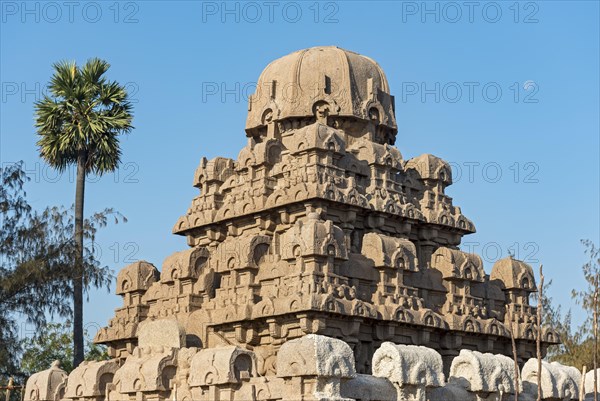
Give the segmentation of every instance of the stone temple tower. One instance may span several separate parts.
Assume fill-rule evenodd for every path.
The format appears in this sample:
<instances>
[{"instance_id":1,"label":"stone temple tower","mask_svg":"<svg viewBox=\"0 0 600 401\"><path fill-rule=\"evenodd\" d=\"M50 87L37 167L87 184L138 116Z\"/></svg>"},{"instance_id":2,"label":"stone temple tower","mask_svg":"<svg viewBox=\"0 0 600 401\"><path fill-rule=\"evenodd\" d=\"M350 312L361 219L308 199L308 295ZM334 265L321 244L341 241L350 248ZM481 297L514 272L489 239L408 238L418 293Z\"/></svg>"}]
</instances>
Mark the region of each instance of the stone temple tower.
<instances>
[{"instance_id":1,"label":"stone temple tower","mask_svg":"<svg viewBox=\"0 0 600 401\"><path fill-rule=\"evenodd\" d=\"M173 233L187 237L188 248L167 257L160 269L142 260L119 271L116 290L125 303L96 335L95 342L108 345L110 361L84 362L68 375L56 366L32 376L27 383L25 401L414 401L509 401L520 391L519 401L533 401L537 396L538 365L535 359L538 324L528 297L537 290L531 266L509 257L498 261L486 275L480 256L460 251L461 238L476 229L445 192L453 180L449 164L429 153L405 161L395 144L397 129L394 100L382 69L370 58L335 47L317 47L292 53L269 64L259 78L256 93L250 98L246 131L248 142L235 160L219 157L212 160L202 159L192 179L198 193L187 212L176 222ZM581 374L574 368L542 362L543 400L577 400ZM541 329L541 352L560 340L551 328ZM512 337L522 371L517 379L512 347Z\"/></svg>"},{"instance_id":2,"label":"stone temple tower","mask_svg":"<svg viewBox=\"0 0 600 401\"><path fill-rule=\"evenodd\" d=\"M172 232L186 237L189 248L167 257L160 270L144 260L127 266L118 275L116 293L124 297L124 305L96 336L96 342L106 344L114 360L137 357L140 335L151 336L140 327L159 319L177 323L173 348L211 350L235 349L240 356L237 380L242 380L254 364L258 377L275 376L279 351L287 342L315 334L344 341L351 349L358 373L371 374L374 354L384 342L425 346L440 353L446 373L461 349L512 356L511 327L516 341L520 363L535 355L535 308L529 305L529 295L536 290L532 267L511 258L498 261L487 275L480 257L458 249L463 236L475 232L475 226L445 192L452 183L451 167L443 159L427 154L406 160L395 146L397 127L394 101L385 74L375 60L337 47L316 47L292 53L270 63L258 78L256 93L250 97L245 133L249 141L235 160L218 157L212 160L202 159L192 179L199 191L188 210L176 223ZM543 329L542 350L559 340L549 328ZM175 369L165 376L171 380L178 377Z\"/></svg>"},{"instance_id":3,"label":"stone temple tower","mask_svg":"<svg viewBox=\"0 0 600 401\"><path fill-rule=\"evenodd\" d=\"M125 303L96 335L95 342L108 345L110 360L83 363L67 375L57 364L28 378L23 401L514 401L534 401L538 395L538 377L542 383L541 400L592 400L590 371L581 397L582 374L575 368L542 361L541 370L535 357L538 339L543 353L559 340L552 328L539 328L529 297L536 289L532 267L511 257L497 261L487 275L480 257L460 250L462 237L476 230L444 191L452 182L451 168L443 159L427 154L404 160L395 143L397 128L394 103L385 75L377 63L367 57L335 47L318 47L295 52L270 63L260 76L255 94L250 99L246 129L247 143L235 160L224 158L202 159L192 181L199 191L187 212L176 222L173 232L187 237L188 248L166 258L160 270L143 260L122 268L117 277L117 291Z\"/></svg>"}]
</instances>

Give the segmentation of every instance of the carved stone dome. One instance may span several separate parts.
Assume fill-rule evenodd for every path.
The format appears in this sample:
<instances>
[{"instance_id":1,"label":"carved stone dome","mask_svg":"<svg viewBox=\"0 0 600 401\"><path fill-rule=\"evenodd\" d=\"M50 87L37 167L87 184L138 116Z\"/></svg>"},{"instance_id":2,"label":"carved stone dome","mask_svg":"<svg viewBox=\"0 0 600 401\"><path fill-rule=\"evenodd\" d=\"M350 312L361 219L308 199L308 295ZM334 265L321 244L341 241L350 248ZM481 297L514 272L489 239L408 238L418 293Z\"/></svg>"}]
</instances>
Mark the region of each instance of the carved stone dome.
<instances>
[{"instance_id":1,"label":"carved stone dome","mask_svg":"<svg viewBox=\"0 0 600 401\"><path fill-rule=\"evenodd\" d=\"M510 290L519 289L531 292L537 291L533 270L530 265L510 257L509 257L498 260L493 266L490 278L491 281L499 281L502 289Z\"/></svg>"},{"instance_id":2,"label":"carved stone dome","mask_svg":"<svg viewBox=\"0 0 600 401\"><path fill-rule=\"evenodd\" d=\"M266 128L270 122L286 124L293 128L312 123L323 113L329 118L329 125L344 129L343 125L354 126L347 121L371 124L379 131L379 142L393 143L397 129L394 111L394 99L389 93L389 86L384 72L376 62L365 56L333 46L311 48L294 52L270 63L263 71L258 79L256 92L250 97L246 131L249 136L256 136L267 132Z\"/></svg>"}]
</instances>

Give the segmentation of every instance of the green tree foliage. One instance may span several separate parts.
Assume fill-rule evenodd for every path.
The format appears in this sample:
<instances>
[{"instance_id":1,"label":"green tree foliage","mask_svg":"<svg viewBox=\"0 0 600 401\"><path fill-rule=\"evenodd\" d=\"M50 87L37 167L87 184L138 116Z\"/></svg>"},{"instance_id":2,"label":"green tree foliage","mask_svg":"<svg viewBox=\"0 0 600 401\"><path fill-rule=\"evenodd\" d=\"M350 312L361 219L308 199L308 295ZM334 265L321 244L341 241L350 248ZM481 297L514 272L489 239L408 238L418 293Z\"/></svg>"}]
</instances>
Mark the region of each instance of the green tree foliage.
<instances>
[{"instance_id":1,"label":"green tree foliage","mask_svg":"<svg viewBox=\"0 0 600 401\"><path fill-rule=\"evenodd\" d=\"M579 305L581 305L588 315L586 322L582 327L583 333L589 335L593 334L594 318L594 312L597 312L597 305L594 304L594 295L598 289L598 280L600 276L600 249L596 247L592 241L588 240L581 241L586 248L585 253L589 256L589 261L583 265L582 269L587 286L584 290L572 290L572 296Z\"/></svg>"},{"instance_id":2,"label":"green tree foliage","mask_svg":"<svg viewBox=\"0 0 600 401\"><path fill-rule=\"evenodd\" d=\"M23 351L20 363L21 372L26 376L49 368L54 360L58 360L62 369L68 372L73 370L72 359L73 352L72 345L72 333L68 332L65 328L71 329L70 321L65 325L53 323L49 323L40 328L39 333L34 338L22 340Z\"/></svg>"},{"instance_id":3,"label":"green tree foliage","mask_svg":"<svg viewBox=\"0 0 600 401\"><path fill-rule=\"evenodd\" d=\"M78 67L75 62L59 62L54 65L54 73L48 86L49 94L35 104L35 116L40 156L50 165L63 172L70 165L77 165L73 232L76 251L72 255L73 266L71 277L72 281L74 346L74 364L76 365L83 360L83 301L85 261L84 236L84 199L86 174L93 173L98 175L115 170L120 163L121 155L119 135L129 133L132 129L132 106L125 87L114 81L108 81L104 75L111 66L105 61L96 58L88 60L82 67Z\"/></svg>"},{"instance_id":4,"label":"green tree foliage","mask_svg":"<svg viewBox=\"0 0 600 401\"><path fill-rule=\"evenodd\" d=\"M570 309L564 314L560 305L555 306L552 298L546 297L542 300L544 313L544 324L553 327L561 337L561 344L549 348L547 358L551 361L556 361L566 365L574 366L581 370L583 366L587 367L588 371L592 369L594 356L593 315L593 296L595 289L595 279L600 270L600 252L593 242L586 240L582 241L590 260L582 268L587 285L586 290L573 290L572 297L586 311L588 318L581 326L574 328L572 322L572 317ZM544 293L548 294L547 287L551 286L551 281L544 287ZM600 352L597 352L597 357L600 361Z\"/></svg>"},{"instance_id":5,"label":"green tree foliage","mask_svg":"<svg viewBox=\"0 0 600 401\"><path fill-rule=\"evenodd\" d=\"M74 223L72 211L61 207L49 207L41 211L34 211L27 201L24 186L27 178L20 162L0 169L0 221L2 225L0 232L0 382L6 382L7 377L24 378L18 363L21 346L18 322L24 319L38 328L44 327L48 317L55 316L69 318L72 313L69 300L73 293L71 281L73 256L77 249L72 235ZM84 221L84 236L86 240L83 262L84 271L83 280L84 289L104 287L108 289L112 279L112 272L95 258L94 242L98 229L106 226L111 216L117 222L126 220L111 208L93 215Z\"/></svg>"},{"instance_id":6,"label":"green tree foliage","mask_svg":"<svg viewBox=\"0 0 600 401\"><path fill-rule=\"evenodd\" d=\"M39 335L23 340L22 345L23 351L20 364L21 372L27 376L42 370L48 369L55 360L59 360L61 368L69 373L73 370L72 358L73 354L72 341L72 327L71 322L67 320L65 324L49 323L42 327ZM86 345L86 351L85 360L104 360L109 359L105 347L88 342ZM83 333L86 337L90 333Z\"/></svg>"}]
</instances>

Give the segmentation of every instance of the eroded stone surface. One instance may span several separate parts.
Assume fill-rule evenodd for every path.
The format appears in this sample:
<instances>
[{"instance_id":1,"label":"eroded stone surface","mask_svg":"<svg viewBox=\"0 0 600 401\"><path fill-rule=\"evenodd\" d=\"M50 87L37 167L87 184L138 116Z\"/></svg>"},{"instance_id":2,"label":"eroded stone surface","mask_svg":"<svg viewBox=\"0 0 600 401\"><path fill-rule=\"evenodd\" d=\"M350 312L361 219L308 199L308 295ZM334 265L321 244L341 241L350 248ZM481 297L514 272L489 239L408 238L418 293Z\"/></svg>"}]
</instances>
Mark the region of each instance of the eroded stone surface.
<instances>
[{"instance_id":1,"label":"eroded stone surface","mask_svg":"<svg viewBox=\"0 0 600 401\"><path fill-rule=\"evenodd\" d=\"M282 377L305 376L331 377L342 378L352 378L356 376L355 368L354 355L351 349L346 342L339 340L317 335L308 335L304 337L286 342L281 348L278 354L277 363L277 376Z\"/></svg>"},{"instance_id":2,"label":"eroded stone surface","mask_svg":"<svg viewBox=\"0 0 600 401\"><path fill-rule=\"evenodd\" d=\"M341 386L341 395L345 398L367 401L386 400L398 400L398 391L395 385L386 378L359 374L356 377L350 380L343 382Z\"/></svg>"},{"instance_id":3,"label":"eroded stone surface","mask_svg":"<svg viewBox=\"0 0 600 401\"><path fill-rule=\"evenodd\" d=\"M579 398L579 386L581 379L581 374L576 368L565 366L556 362L550 363L546 361L542 361L541 386L541 392L544 399L574 400ZM525 364L522 371L523 388L524 392L532 395L537 395L538 387L537 383L538 373L538 361L535 359L530 359Z\"/></svg>"},{"instance_id":4,"label":"eroded stone surface","mask_svg":"<svg viewBox=\"0 0 600 401\"><path fill-rule=\"evenodd\" d=\"M441 356L435 351L429 348L420 346L398 345L386 341L375 353L373 357L373 375L377 377L384 377L388 379L399 386L405 386L412 385L428 387L441 387L445 382L442 360Z\"/></svg>"},{"instance_id":5,"label":"eroded stone surface","mask_svg":"<svg viewBox=\"0 0 600 401\"><path fill-rule=\"evenodd\" d=\"M466 390L476 393L483 393L498 392L511 394L515 394L515 377L514 364L513 360L503 355L483 354L476 351L465 350L461 350L460 355L453 360L450 372L449 383L464 387Z\"/></svg>"}]
</instances>

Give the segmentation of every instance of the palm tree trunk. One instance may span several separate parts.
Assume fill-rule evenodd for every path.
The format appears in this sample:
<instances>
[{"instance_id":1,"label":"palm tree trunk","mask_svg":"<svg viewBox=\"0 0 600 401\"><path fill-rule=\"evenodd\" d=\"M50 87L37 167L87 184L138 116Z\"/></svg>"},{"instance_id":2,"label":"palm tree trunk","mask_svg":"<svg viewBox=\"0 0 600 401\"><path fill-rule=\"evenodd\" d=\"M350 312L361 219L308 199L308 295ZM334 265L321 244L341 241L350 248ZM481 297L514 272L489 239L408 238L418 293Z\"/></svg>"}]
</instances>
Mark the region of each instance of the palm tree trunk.
<instances>
[{"instance_id":1,"label":"palm tree trunk","mask_svg":"<svg viewBox=\"0 0 600 401\"><path fill-rule=\"evenodd\" d=\"M87 156L85 152L80 152L78 157L75 202L75 225L74 232L76 248L75 261L75 265L73 281L73 344L74 348L73 357L73 368L77 367L84 359L83 328L83 229L84 197L85 183Z\"/></svg>"},{"instance_id":2,"label":"palm tree trunk","mask_svg":"<svg viewBox=\"0 0 600 401\"><path fill-rule=\"evenodd\" d=\"M597 272L595 279L593 303L593 320L594 339L593 348L594 356L593 354L594 382L594 401L598 401L598 368L597 364L598 348L598 301L600 280L600 276Z\"/></svg>"},{"instance_id":3,"label":"palm tree trunk","mask_svg":"<svg viewBox=\"0 0 600 401\"><path fill-rule=\"evenodd\" d=\"M539 270L540 278L539 293L537 309L537 326L536 345L537 367L537 401L542 401L542 356L541 349L542 327L542 317L544 298L544 292L543 294L544 286L544 282L543 267L541 264Z\"/></svg>"}]
</instances>

